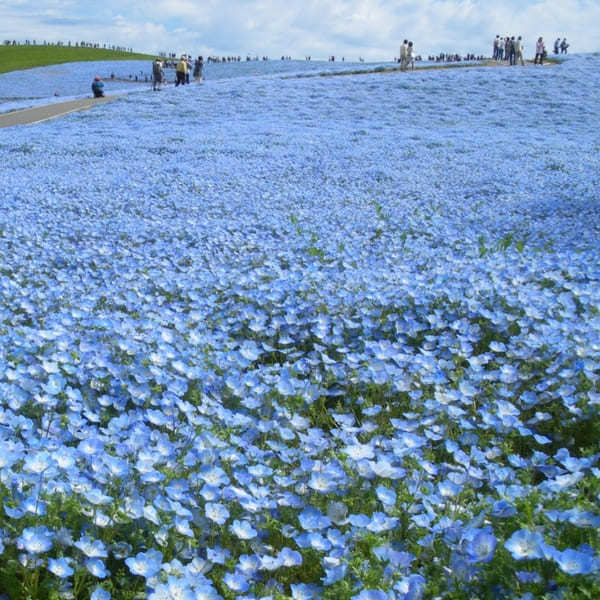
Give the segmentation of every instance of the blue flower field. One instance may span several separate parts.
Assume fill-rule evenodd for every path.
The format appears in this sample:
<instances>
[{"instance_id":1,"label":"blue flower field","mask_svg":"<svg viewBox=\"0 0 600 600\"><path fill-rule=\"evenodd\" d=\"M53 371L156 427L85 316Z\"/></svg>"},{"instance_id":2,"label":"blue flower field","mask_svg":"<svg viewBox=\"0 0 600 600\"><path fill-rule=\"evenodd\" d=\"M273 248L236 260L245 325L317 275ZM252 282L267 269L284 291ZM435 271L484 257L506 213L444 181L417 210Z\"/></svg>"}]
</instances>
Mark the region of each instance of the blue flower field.
<instances>
[{"instance_id":1,"label":"blue flower field","mask_svg":"<svg viewBox=\"0 0 600 600\"><path fill-rule=\"evenodd\" d=\"M600 586L600 135L600 55L575 55L558 65L465 68L319 77L319 65L223 65L202 83L153 92L143 84L94 109L35 125L0 129L0 474L0 599L364 600L570 600L596 597ZM41 104L45 95L20 89L9 102ZM62 96L89 94L90 76L82 87L66 85Z\"/></svg>"}]
</instances>

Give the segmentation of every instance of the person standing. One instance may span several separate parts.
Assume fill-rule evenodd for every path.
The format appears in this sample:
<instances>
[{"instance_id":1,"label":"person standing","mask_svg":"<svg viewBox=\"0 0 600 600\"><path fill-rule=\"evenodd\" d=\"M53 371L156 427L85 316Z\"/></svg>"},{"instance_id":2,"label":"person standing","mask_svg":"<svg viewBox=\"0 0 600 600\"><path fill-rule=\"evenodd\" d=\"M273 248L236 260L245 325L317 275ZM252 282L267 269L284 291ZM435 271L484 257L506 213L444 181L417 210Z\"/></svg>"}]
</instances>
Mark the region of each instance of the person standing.
<instances>
[{"instance_id":1,"label":"person standing","mask_svg":"<svg viewBox=\"0 0 600 600\"><path fill-rule=\"evenodd\" d=\"M156 91L161 89L161 85L163 81L164 75L162 61L157 57L153 64L153 90Z\"/></svg>"},{"instance_id":2,"label":"person standing","mask_svg":"<svg viewBox=\"0 0 600 600\"><path fill-rule=\"evenodd\" d=\"M536 52L534 61L534 65L538 63L538 57L539 59L539 64L543 66L543 60L545 52L544 42L542 37L539 37L536 44Z\"/></svg>"},{"instance_id":3,"label":"person standing","mask_svg":"<svg viewBox=\"0 0 600 600\"><path fill-rule=\"evenodd\" d=\"M508 61L510 56L511 41L509 36L507 36L505 40L504 55L504 60Z\"/></svg>"},{"instance_id":4,"label":"person standing","mask_svg":"<svg viewBox=\"0 0 600 600\"><path fill-rule=\"evenodd\" d=\"M203 67L204 64L202 56L198 56L194 64L193 76L195 81L199 83L202 79Z\"/></svg>"},{"instance_id":5,"label":"person standing","mask_svg":"<svg viewBox=\"0 0 600 600\"><path fill-rule=\"evenodd\" d=\"M183 85L186 83L187 65L186 61L185 56L182 56L177 64L176 69L176 81L175 86Z\"/></svg>"},{"instance_id":6,"label":"person standing","mask_svg":"<svg viewBox=\"0 0 600 600\"><path fill-rule=\"evenodd\" d=\"M504 39L500 38L498 43L497 56L497 60L502 61L504 56Z\"/></svg>"},{"instance_id":7,"label":"person standing","mask_svg":"<svg viewBox=\"0 0 600 600\"><path fill-rule=\"evenodd\" d=\"M521 66L525 66L523 55L523 51L522 36L518 36L517 40L516 40L514 45L515 47L515 60L514 65L518 61L519 61Z\"/></svg>"},{"instance_id":8,"label":"person standing","mask_svg":"<svg viewBox=\"0 0 600 600\"><path fill-rule=\"evenodd\" d=\"M510 66L515 65L516 51L516 43L515 38L513 35L510 40L509 53L509 62Z\"/></svg>"},{"instance_id":9,"label":"person standing","mask_svg":"<svg viewBox=\"0 0 600 600\"><path fill-rule=\"evenodd\" d=\"M493 43L493 60L497 60L498 58L498 49L500 40L500 36L498 35L497 35Z\"/></svg>"},{"instance_id":10,"label":"person standing","mask_svg":"<svg viewBox=\"0 0 600 600\"><path fill-rule=\"evenodd\" d=\"M411 65L411 69L414 70L414 64L415 58L413 42L409 40L407 48L406 61L408 67L409 63Z\"/></svg>"},{"instance_id":11,"label":"person standing","mask_svg":"<svg viewBox=\"0 0 600 600\"><path fill-rule=\"evenodd\" d=\"M559 54L559 52L560 38L557 38L554 43L554 47L553 49L555 55Z\"/></svg>"},{"instance_id":12,"label":"person standing","mask_svg":"<svg viewBox=\"0 0 600 600\"><path fill-rule=\"evenodd\" d=\"M191 56L189 55L185 55L186 61L186 76L185 80L186 84L190 84L190 75L193 66Z\"/></svg>"},{"instance_id":13,"label":"person standing","mask_svg":"<svg viewBox=\"0 0 600 600\"><path fill-rule=\"evenodd\" d=\"M564 37L560 45L561 54L567 54L567 50L569 46L569 45Z\"/></svg>"},{"instance_id":14,"label":"person standing","mask_svg":"<svg viewBox=\"0 0 600 600\"><path fill-rule=\"evenodd\" d=\"M406 38L400 48L400 56L401 70L405 72L407 64L408 40Z\"/></svg>"}]
</instances>

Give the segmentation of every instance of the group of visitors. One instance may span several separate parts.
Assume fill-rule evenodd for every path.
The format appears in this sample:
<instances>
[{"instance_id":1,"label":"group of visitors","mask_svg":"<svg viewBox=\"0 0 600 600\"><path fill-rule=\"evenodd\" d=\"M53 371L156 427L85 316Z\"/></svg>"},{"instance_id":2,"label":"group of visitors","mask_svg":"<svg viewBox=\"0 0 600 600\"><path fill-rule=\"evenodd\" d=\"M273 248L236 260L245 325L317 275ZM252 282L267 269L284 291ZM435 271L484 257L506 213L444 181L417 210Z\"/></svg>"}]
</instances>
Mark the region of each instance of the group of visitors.
<instances>
[{"instance_id":1,"label":"group of visitors","mask_svg":"<svg viewBox=\"0 0 600 600\"><path fill-rule=\"evenodd\" d=\"M561 42L560 38L557 38L554 43L554 54L559 54L559 50L561 55L562 54L567 54L567 50L569 46L565 37Z\"/></svg>"},{"instance_id":2,"label":"group of visitors","mask_svg":"<svg viewBox=\"0 0 600 600\"><path fill-rule=\"evenodd\" d=\"M428 55L427 60L431 62L439 63L440 62L449 63L465 61L481 61L486 58L482 55L478 55L474 53L468 53L463 56L457 53L441 53L438 55ZM419 57L417 56L416 60L419 60Z\"/></svg>"},{"instance_id":3,"label":"group of visitors","mask_svg":"<svg viewBox=\"0 0 600 600\"><path fill-rule=\"evenodd\" d=\"M506 61L511 65L517 64L517 61L524 66L523 54L524 48L521 36L503 37L497 35L493 44L493 60ZM542 64L547 55L543 37L540 36L536 42L534 64ZM554 43L554 54L562 53L566 54L569 45L564 37L562 41L558 37Z\"/></svg>"},{"instance_id":4,"label":"group of visitors","mask_svg":"<svg viewBox=\"0 0 600 600\"><path fill-rule=\"evenodd\" d=\"M510 65L514 65L518 62L523 66L525 65L523 56L524 48L522 36L506 36L505 38L497 35L493 43L493 59L499 61L507 61Z\"/></svg>"},{"instance_id":5,"label":"group of visitors","mask_svg":"<svg viewBox=\"0 0 600 600\"><path fill-rule=\"evenodd\" d=\"M192 63L191 56L183 54L175 66L175 76L176 74L175 86L190 84L190 72L197 83L202 80L204 61L202 56L198 56L196 60ZM153 63L153 90L160 90L163 83L165 83L164 65L162 60L159 56Z\"/></svg>"},{"instance_id":6,"label":"group of visitors","mask_svg":"<svg viewBox=\"0 0 600 600\"><path fill-rule=\"evenodd\" d=\"M400 57L399 61L401 65L401 71L406 71L410 64L412 70L414 70L415 55L413 42L406 39L405 38L400 48Z\"/></svg>"}]
</instances>

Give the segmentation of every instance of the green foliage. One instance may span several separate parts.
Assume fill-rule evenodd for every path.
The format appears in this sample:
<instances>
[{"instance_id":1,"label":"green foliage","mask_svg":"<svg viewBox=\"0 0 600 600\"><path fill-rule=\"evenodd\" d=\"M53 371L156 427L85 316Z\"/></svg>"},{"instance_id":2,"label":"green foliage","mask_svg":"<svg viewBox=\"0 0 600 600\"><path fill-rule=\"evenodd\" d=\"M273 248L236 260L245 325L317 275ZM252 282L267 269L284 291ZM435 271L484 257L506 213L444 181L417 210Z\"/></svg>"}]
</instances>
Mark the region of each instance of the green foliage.
<instances>
[{"instance_id":1,"label":"green foliage","mask_svg":"<svg viewBox=\"0 0 600 600\"><path fill-rule=\"evenodd\" d=\"M68 46L44 45L31 45L7 46L0 46L0 73L4 73L17 70L23 70L38 67L71 62L92 61L137 60L152 60L154 56L145 54L114 50Z\"/></svg>"}]
</instances>

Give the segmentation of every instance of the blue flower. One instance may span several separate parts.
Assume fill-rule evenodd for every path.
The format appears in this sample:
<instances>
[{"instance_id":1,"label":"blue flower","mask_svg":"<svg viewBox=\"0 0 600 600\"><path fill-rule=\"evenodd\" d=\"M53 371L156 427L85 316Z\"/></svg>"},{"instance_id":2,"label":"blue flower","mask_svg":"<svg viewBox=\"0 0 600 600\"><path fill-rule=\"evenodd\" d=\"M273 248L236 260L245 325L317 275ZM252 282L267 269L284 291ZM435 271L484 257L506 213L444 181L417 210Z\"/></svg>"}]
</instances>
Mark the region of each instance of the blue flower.
<instances>
[{"instance_id":1,"label":"blue flower","mask_svg":"<svg viewBox=\"0 0 600 600\"><path fill-rule=\"evenodd\" d=\"M17 540L17 546L30 553L35 554L45 553L52 549L53 543L54 533L45 527L41 526L42 527L29 527L24 529Z\"/></svg>"},{"instance_id":2,"label":"blue flower","mask_svg":"<svg viewBox=\"0 0 600 600\"><path fill-rule=\"evenodd\" d=\"M580 574L585 575L590 573L595 570L594 559L593 554L579 551L570 548L560 552L556 552L554 555L554 559L562 571L570 575L575 575Z\"/></svg>"},{"instance_id":3,"label":"blue flower","mask_svg":"<svg viewBox=\"0 0 600 600\"><path fill-rule=\"evenodd\" d=\"M65 557L61 557L57 559L50 558L48 561L48 570L52 572L55 575L60 578L67 578L74 574L74 569L70 565L71 560Z\"/></svg>"},{"instance_id":4,"label":"blue flower","mask_svg":"<svg viewBox=\"0 0 600 600\"><path fill-rule=\"evenodd\" d=\"M90 596L90 600L111 600L111 593L106 590L100 587L96 587Z\"/></svg>"},{"instance_id":5,"label":"blue flower","mask_svg":"<svg viewBox=\"0 0 600 600\"><path fill-rule=\"evenodd\" d=\"M467 560L472 563L482 562L486 563L491 561L493 557L497 542L496 537L492 534L485 531L478 531L468 542L466 548Z\"/></svg>"},{"instance_id":6,"label":"blue flower","mask_svg":"<svg viewBox=\"0 0 600 600\"><path fill-rule=\"evenodd\" d=\"M134 557L130 557L125 560L125 562L132 574L144 577L148 580L158 574L161 568L163 556L160 551L150 550L147 553L140 552Z\"/></svg>"},{"instance_id":7,"label":"blue flower","mask_svg":"<svg viewBox=\"0 0 600 600\"><path fill-rule=\"evenodd\" d=\"M109 576L110 574L102 560L98 558L88 558L85 562L85 567L93 576L98 578L103 579Z\"/></svg>"},{"instance_id":8,"label":"blue flower","mask_svg":"<svg viewBox=\"0 0 600 600\"><path fill-rule=\"evenodd\" d=\"M544 540L543 536L539 533L526 530L518 530L504 543L504 547L509 551L515 560L530 559L543 558L543 550Z\"/></svg>"},{"instance_id":9,"label":"blue flower","mask_svg":"<svg viewBox=\"0 0 600 600\"><path fill-rule=\"evenodd\" d=\"M247 540L252 539L256 537L258 533L251 525L249 521L245 520L240 520L235 519L229 527L230 532L240 539Z\"/></svg>"},{"instance_id":10,"label":"blue flower","mask_svg":"<svg viewBox=\"0 0 600 600\"><path fill-rule=\"evenodd\" d=\"M233 573L226 573L223 578L223 582L234 592L245 592L249 589L249 585L245 575L237 571Z\"/></svg>"}]
</instances>

